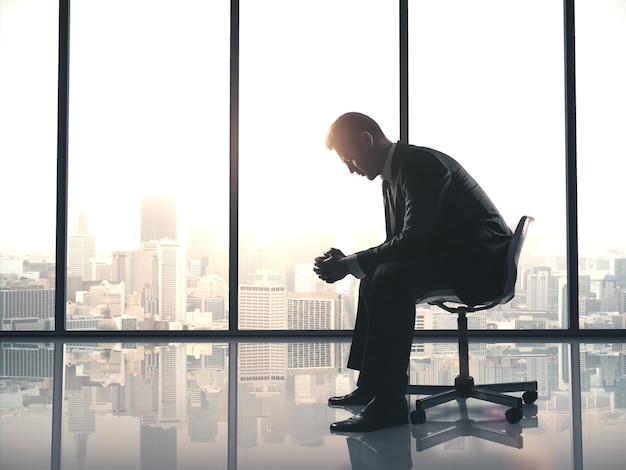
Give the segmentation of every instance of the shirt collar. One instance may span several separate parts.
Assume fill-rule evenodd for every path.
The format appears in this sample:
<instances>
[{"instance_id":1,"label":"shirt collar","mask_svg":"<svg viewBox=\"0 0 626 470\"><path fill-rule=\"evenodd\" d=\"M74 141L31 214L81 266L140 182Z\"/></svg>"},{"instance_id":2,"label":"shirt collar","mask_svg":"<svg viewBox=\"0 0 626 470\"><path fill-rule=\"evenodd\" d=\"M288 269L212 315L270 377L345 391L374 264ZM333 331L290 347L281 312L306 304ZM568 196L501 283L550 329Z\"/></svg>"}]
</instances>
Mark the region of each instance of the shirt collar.
<instances>
[{"instance_id":1,"label":"shirt collar","mask_svg":"<svg viewBox=\"0 0 626 470\"><path fill-rule=\"evenodd\" d=\"M381 178L385 180L390 181L392 176L391 171L391 166L392 157L397 143L393 143L390 148L386 158L385 164L381 174Z\"/></svg>"}]
</instances>

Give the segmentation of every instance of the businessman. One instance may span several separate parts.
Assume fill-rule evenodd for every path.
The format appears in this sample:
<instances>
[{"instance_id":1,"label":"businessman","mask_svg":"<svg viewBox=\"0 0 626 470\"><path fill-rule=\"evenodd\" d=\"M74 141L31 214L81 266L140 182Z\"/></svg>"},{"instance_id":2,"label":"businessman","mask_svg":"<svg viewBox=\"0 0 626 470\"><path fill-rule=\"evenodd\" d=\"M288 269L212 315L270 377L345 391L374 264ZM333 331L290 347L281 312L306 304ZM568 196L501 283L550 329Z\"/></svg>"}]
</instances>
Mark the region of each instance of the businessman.
<instances>
[{"instance_id":1,"label":"businessman","mask_svg":"<svg viewBox=\"0 0 626 470\"><path fill-rule=\"evenodd\" d=\"M344 406L367 405L358 413L349 419L331 424L332 432L366 432L408 423L408 412L406 400L407 371L415 318L415 305L424 293L438 289L453 289L464 302L477 304L495 297L503 287L507 250L512 233L487 195L459 163L449 156L436 150L390 141L372 118L352 111L341 116L330 126L326 138L326 146L337 153L350 171L371 180L381 176L385 208L386 240L379 245L347 256L335 247L315 259L314 270L324 282L333 283L351 274L360 279L359 295L355 327L347 367L360 371L356 389L348 395L329 398L329 406Z\"/></svg>"}]
</instances>

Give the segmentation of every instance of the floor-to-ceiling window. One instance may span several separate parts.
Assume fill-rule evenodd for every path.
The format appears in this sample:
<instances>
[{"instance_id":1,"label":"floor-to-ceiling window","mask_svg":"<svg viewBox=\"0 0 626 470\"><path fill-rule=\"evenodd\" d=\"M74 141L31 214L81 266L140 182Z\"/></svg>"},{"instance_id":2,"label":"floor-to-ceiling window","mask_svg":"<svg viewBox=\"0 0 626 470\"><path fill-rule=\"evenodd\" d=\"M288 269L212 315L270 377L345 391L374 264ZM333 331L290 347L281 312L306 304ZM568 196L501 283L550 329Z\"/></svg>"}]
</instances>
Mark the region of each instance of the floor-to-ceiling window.
<instances>
[{"instance_id":1,"label":"floor-to-ceiling window","mask_svg":"<svg viewBox=\"0 0 626 470\"><path fill-rule=\"evenodd\" d=\"M143 1L97 2L77 0L71 3L70 30L70 86L67 287L67 330L124 330L227 329L229 120L229 2L163 1Z\"/></svg>"},{"instance_id":2,"label":"floor-to-ceiling window","mask_svg":"<svg viewBox=\"0 0 626 470\"><path fill-rule=\"evenodd\" d=\"M469 327L479 329L548 329L564 327L563 285L566 274L565 251L565 183L563 45L563 6L561 1L535 1L518 4L493 0L466 1L458 0L410 0L409 5L409 136L411 142L443 151L459 161L476 179L497 206L508 224L515 226L522 215L529 215L535 218L529 229L519 266L515 298L508 305L472 316ZM455 328L455 319L448 314L421 308L417 314L433 320L432 328Z\"/></svg>"},{"instance_id":3,"label":"floor-to-ceiling window","mask_svg":"<svg viewBox=\"0 0 626 470\"><path fill-rule=\"evenodd\" d=\"M0 244L0 318L2 330L49 330L55 327L50 321L54 316L55 288L55 252L57 96L58 2L42 0L25 0L15 1L1 0L0 6L0 202L2 209Z\"/></svg>"},{"instance_id":4,"label":"floor-to-ceiling window","mask_svg":"<svg viewBox=\"0 0 626 470\"><path fill-rule=\"evenodd\" d=\"M626 92L624 86L626 82L626 3L618 0L595 1L581 0L576 3L576 37L577 123L579 238L579 293L580 329L624 329L626 305L626 220L623 215L625 195L623 184L626 167L626 143L623 136L626 125Z\"/></svg>"},{"instance_id":5,"label":"floor-to-ceiling window","mask_svg":"<svg viewBox=\"0 0 626 470\"><path fill-rule=\"evenodd\" d=\"M370 182L351 173L335 154L326 149L324 141L327 129L336 118L347 111L361 111L375 118L392 139L398 139L398 4L377 0L353 0L304 2L274 1L242 1L240 7L240 160L239 327L243 329L333 330L354 328L356 281L350 277L332 285L320 281L313 272L313 259L333 246L348 254L381 243L384 238L384 212L379 182Z\"/></svg>"}]
</instances>

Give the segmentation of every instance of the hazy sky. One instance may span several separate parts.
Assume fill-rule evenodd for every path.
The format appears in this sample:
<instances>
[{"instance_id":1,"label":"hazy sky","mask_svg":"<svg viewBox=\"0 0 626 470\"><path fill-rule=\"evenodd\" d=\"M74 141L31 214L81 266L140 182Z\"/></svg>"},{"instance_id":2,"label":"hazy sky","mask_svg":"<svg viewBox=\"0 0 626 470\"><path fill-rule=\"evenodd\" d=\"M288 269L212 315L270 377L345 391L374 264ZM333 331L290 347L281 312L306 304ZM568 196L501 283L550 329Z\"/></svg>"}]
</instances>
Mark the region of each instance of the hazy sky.
<instances>
[{"instance_id":1,"label":"hazy sky","mask_svg":"<svg viewBox=\"0 0 626 470\"><path fill-rule=\"evenodd\" d=\"M148 0L72 2L69 172L69 225L72 232L79 206L86 209L90 231L96 235L98 252L139 248L139 197L148 190L159 189L174 193L178 200L181 236L193 225L213 225L225 241L228 217L229 2L179 1L173 10L171 2ZM399 137L397 6L391 1L329 0L310 2L241 0L240 163L240 223L242 231L253 230L261 243L276 234L335 230L346 244L358 233L384 230L380 185L350 174L322 142L327 126L341 113L357 109L377 119L391 140ZM511 225L524 213L535 216L528 243L538 252L564 254L564 151L562 1L535 0L523 4L507 0L464 1L410 1L410 142L443 150L464 164L490 195ZM0 0L0 152L4 179L0 188L4 214L0 252L54 248L55 209L57 8L46 0ZM622 183L625 168L623 130L626 126L626 2L617 0L577 1L578 128L581 250L625 249Z\"/></svg>"}]
</instances>

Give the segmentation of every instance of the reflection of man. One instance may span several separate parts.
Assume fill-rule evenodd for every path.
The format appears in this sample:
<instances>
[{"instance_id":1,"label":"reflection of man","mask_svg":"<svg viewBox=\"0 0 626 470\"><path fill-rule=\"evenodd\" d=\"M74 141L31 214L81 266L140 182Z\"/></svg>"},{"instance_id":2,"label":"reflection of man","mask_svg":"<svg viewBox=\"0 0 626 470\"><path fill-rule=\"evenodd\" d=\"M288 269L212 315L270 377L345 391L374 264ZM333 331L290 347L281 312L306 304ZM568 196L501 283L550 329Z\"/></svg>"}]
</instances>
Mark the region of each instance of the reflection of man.
<instances>
[{"instance_id":1,"label":"reflection of man","mask_svg":"<svg viewBox=\"0 0 626 470\"><path fill-rule=\"evenodd\" d=\"M387 239L378 246L346 256L334 247L315 260L315 271L322 280L332 283L350 274L361 279L357 315L347 367L360 371L357 387L351 394L328 399L331 406L368 405L351 418L331 425L333 431L364 432L407 423L408 413L405 395L407 380L406 374L414 328L415 306L421 295L432 290L452 288L463 301L476 304L494 297L503 286L506 250L512 234L493 204L477 183L454 159L436 150L389 141L374 120L360 113L348 113L341 116L331 125L326 138L326 146L337 153L351 171L372 180L380 175L383 179Z\"/></svg>"}]
</instances>

